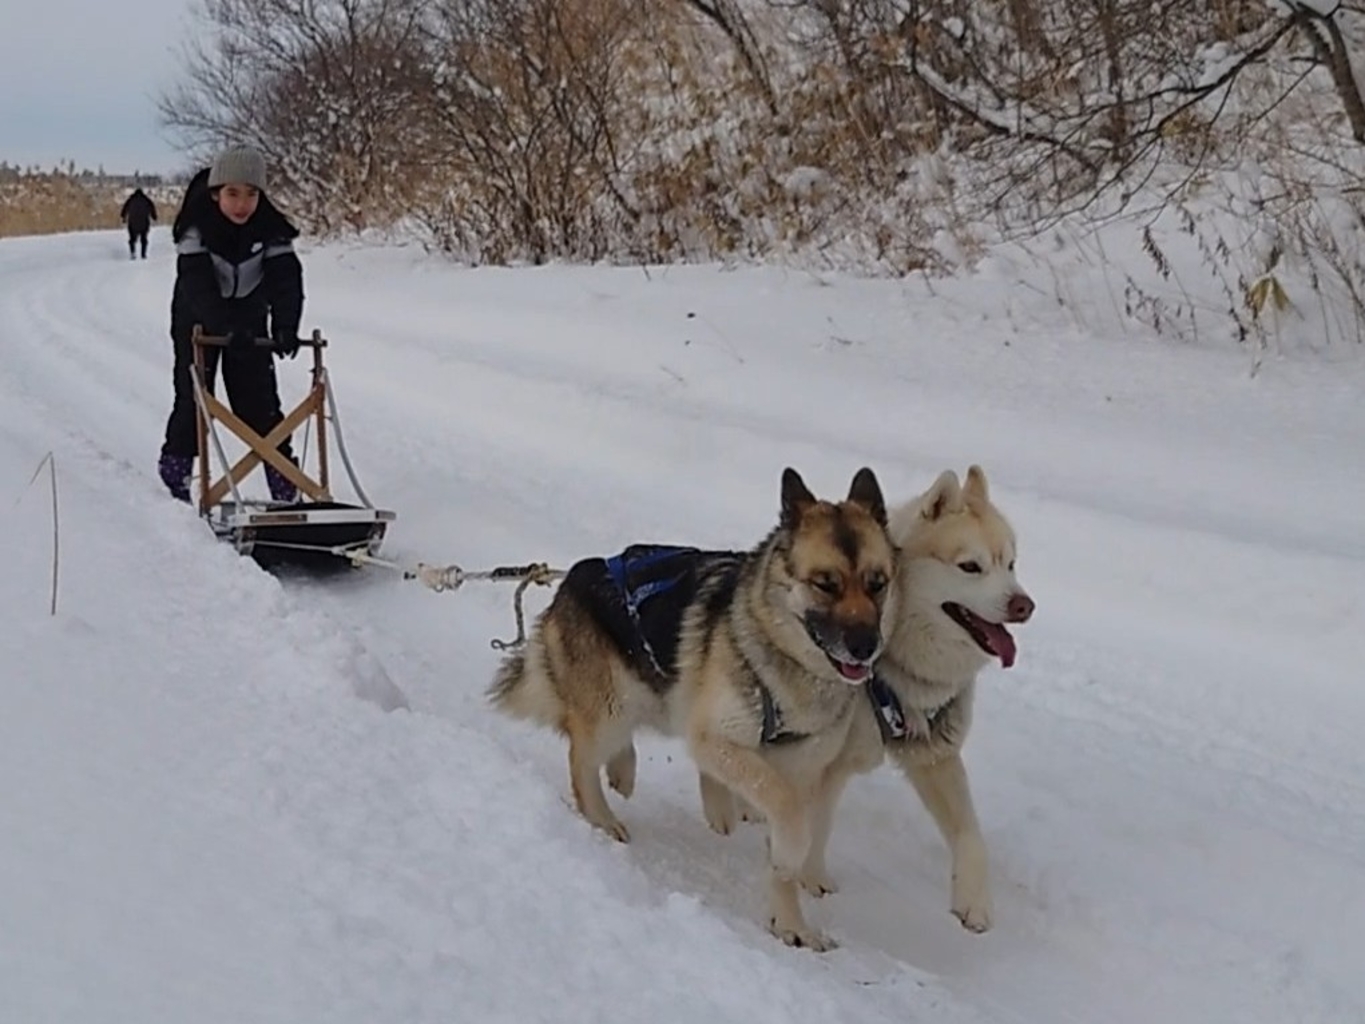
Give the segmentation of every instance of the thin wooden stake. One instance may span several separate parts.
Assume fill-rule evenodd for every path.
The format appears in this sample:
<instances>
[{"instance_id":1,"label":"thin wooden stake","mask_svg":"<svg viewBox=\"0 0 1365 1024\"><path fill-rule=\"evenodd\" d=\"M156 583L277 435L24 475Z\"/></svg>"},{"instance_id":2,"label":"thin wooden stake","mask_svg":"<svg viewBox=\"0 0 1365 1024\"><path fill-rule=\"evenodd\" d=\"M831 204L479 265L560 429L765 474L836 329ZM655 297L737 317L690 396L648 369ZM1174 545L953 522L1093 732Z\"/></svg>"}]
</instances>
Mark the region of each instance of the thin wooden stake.
<instances>
[{"instance_id":1,"label":"thin wooden stake","mask_svg":"<svg viewBox=\"0 0 1365 1024\"><path fill-rule=\"evenodd\" d=\"M49 470L52 505L52 565L50 615L55 616L57 612L59 568L59 508L57 482L54 453L50 451L40 461L27 487L31 487L38 478L45 465Z\"/></svg>"}]
</instances>

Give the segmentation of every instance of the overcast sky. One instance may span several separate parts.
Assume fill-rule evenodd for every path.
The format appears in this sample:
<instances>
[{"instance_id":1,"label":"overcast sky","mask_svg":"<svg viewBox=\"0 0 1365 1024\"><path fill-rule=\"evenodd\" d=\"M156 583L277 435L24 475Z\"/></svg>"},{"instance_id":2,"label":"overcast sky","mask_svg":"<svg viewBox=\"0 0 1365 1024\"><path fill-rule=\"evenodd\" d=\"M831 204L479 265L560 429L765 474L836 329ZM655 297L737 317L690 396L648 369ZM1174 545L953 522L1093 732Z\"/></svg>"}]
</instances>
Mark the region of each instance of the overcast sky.
<instances>
[{"instance_id":1,"label":"overcast sky","mask_svg":"<svg viewBox=\"0 0 1365 1024\"><path fill-rule=\"evenodd\" d=\"M195 0L0 0L0 161L45 167L69 159L92 169L102 164L109 172L155 172L179 170L185 162L158 130L155 102L158 91L174 84L180 71L177 46L187 38L198 8Z\"/></svg>"}]
</instances>

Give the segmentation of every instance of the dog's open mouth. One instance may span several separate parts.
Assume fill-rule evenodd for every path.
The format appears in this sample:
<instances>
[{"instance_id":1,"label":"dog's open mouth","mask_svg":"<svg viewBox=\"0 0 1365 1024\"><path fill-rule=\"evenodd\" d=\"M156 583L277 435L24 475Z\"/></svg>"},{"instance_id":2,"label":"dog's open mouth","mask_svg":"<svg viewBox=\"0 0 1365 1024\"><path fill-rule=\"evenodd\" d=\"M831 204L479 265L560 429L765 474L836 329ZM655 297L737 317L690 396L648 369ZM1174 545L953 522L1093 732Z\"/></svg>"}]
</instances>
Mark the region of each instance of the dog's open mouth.
<instances>
[{"instance_id":1,"label":"dog's open mouth","mask_svg":"<svg viewBox=\"0 0 1365 1024\"><path fill-rule=\"evenodd\" d=\"M855 661L846 661L826 652L827 658L836 669L844 680L853 685L865 683L872 673L872 666L869 662Z\"/></svg>"},{"instance_id":2,"label":"dog's open mouth","mask_svg":"<svg viewBox=\"0 0 1365 1024\"><path fill-rule=\"evenodd\" d=\"M861 659L853 656L849 649L851 639L841 636L836 640L826 639L831 630L818 620L808 617L805 622L807 635L815 646L821 651L843 680L851 685L859 685L871 678L876 655L875 650L870 658ZM866 649L868 637L859 637L851 643L855 648Z\"/></svg>"},{"instance_id":3,"label":"dog's open mouth","mask_svg":"<svg viewBox=\"0 0 1365 1024\"><path fill-rule=\"evenodd\" d=\"M1015 663L1017 651L1015 640L1003 624L990 622L960 604L949 602L941 606L943 611L967 632L976 644L989 655L1000 658L1001 666L1008 669Z\"/></svg>"}]
</instances>

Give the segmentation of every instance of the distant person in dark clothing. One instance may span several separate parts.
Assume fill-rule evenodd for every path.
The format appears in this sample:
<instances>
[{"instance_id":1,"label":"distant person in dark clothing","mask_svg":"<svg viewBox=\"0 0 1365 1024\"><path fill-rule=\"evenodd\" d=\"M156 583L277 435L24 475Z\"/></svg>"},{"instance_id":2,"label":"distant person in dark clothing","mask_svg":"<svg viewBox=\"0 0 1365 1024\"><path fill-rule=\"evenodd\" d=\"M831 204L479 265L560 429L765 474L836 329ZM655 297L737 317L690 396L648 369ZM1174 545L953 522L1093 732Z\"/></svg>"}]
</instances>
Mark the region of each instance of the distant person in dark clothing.
<instances>
[{"instance_id":1,"label":"distant person in dark clothing","mask_svg":"<svg viewBox=\"0 0 1365 1024\"><path fill-rule=\"evenodd\" d=\"M157 221L157 211L154 203L139 186L125 201L120 212L120 218L126 225L128 230L130 259L136 258L136 247L140 242L141 258L145 259L147 254L148 239L151 222Z\"/></svg>"},{"instance_id":2,"label":"distant person in dark clothing","mask_svg":"<svg viewBox=\"0 0 1365 1024\"><path fill-rule=\"evenodd\" d=\"M292 245L299 232L266 196L266 167L262 155L250 147L234 147L223 152L191 181L172 228L177 252L177 271L171 307L171 334L174 346L174 398L159 462L159 476L174 497L188 502L190 478L197 449L195 397L191 373L194 357L191 339L194 325L201 325L207 334L229 337L228 348L207 350L207 384L211 389L220 353L229 403L234 413L261 435L267 435L283 418L273 357L297 355L300 345L298 334L304 300L302 267ZM289 503L297 498L296 486L271 466L264 467L272 499ZM277 450L293 461L291 442L287 437ZM273 348L256 345L258 336L273 339Z\"/></svg>"}]
</instances>

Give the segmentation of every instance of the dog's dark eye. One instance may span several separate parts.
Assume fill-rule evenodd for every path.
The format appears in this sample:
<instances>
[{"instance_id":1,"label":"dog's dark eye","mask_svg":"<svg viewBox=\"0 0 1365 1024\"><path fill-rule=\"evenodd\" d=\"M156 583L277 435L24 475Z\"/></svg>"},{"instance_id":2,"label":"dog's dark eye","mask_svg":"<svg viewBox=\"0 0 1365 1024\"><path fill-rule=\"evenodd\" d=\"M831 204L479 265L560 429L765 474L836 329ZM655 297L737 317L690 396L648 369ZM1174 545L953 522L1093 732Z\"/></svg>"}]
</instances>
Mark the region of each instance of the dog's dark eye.
<instances>
[{"instance_id":1,"label":"dog's dark eye","mask_svg":"<svg viewBox=\"0 0 1365 1024\"><path fill-rule=\"evenodd\" d=\"M1011 560L1008 565L1008 571L1013 572L1015 571L1015 560Z\"/></svg>"},{"instance_id":2,"label":"dog's dark eye","mask_svg":"<svg viewBox=\"0 0 1365 1024\"><path fill-rule=\"evenodd\" d=\"M881 593L886 588L888 580L885 574L879 571L874 571L868 575L865 586L868 593L874 596Z\"/></svg>"},{"instance_id":3,"label":"dog's dark eye","mask_svg":"<svg viewBox=\"0 0 1365 1024\"><path fill-rule=\"evenodd\" d=\"M812 577L810 582L815 588L828 595L835 596L839 594L841 587L840 582L837 577L827 574L822 574Z\"/></svg>"},{"instance_id":4,"label":"dog's dark eye","mask_svg":"<svg viewBox=\"0 0 1365 1024\"><path fill-rule=\"evenodd\" d=\"M981 564L973 560L958 563L958 568L965 573L974 575L982 572Z\"/></svg>"}]
</instances>

